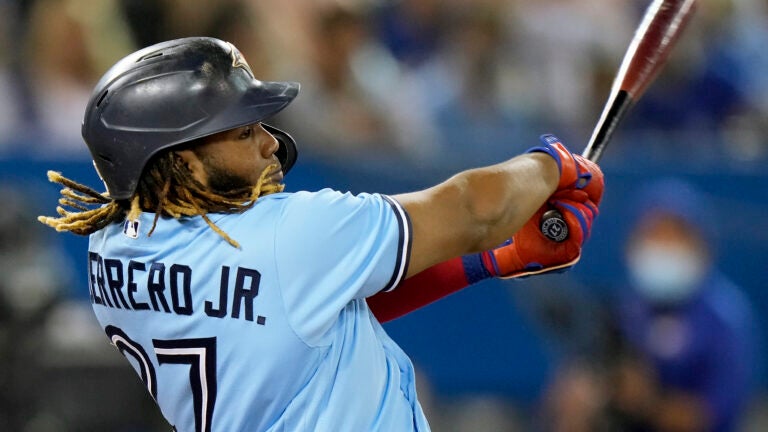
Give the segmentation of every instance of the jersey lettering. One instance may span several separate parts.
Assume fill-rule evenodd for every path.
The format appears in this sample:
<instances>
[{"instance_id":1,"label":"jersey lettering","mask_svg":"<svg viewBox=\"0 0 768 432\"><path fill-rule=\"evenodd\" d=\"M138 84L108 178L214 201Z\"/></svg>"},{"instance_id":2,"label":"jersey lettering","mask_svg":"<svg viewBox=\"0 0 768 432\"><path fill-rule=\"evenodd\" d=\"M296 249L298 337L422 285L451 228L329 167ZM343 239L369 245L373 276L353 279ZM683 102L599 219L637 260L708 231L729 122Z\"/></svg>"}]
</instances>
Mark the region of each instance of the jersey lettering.
<instances>
[{"instance_id":1,"label":"jersey lettering","mask_svg":"<svg viewBox=\"0 0 768 432\"><path fill-rule=\"evenodd\" d=\"M122 291L123 285L123 275L122 264L119 260L113 259L104 259L105 273L109 290L112 296L116 308L128 308L128 305L125 299Z\"/></svg>"},{"instance_id":2,"label":"jersey lettering","mask_svg":"<svg viewBox=\"0 0 768 432\"><path fill-rule=\"evenodd\" d=\"M132 260L125 263L119 259L104 258L95 252L89 252L89 290L92 303L111 308L137 311L148 310L165 313L188 316L194 313L194 303L193 269L187 265L174 263L168 264L162 262L144 263ZM207 300L203 302L205 315L214 318L223 318L242 319L265 326L266 316L256 315L255 300L259 293L261 274L258 270L238 266L233 270L228 266L221 266L219 297L216 301ZM229 289L231 283L230 276L234 273L233 290Z\"/></svg>"},{"instance_id":3,"label":"jersey lettering","mask_svg":"<svg viewBox=\"0 0 768 432\"><path fill-rule=\"evenodd\" d=\"M216 358L217 344L215 337L202 338L164 340L152 339L152 343L157 360L160 366L168 364L188 365L189 369L188 375L195 419L195 432L210 432L212 428L212 422L217 394L217 375L216 370L217 362ZM136 365L136 369L153 399L157 400L158 394L158 386L157 373L154 365L146 350L138 343L133 340L121 329L115 326L109 325L104 328L112 344L126 357L134 361Z\"/></svg>"},{"instance_id":4,"label":"jersey lettering","mask_svg":"<svg viewBox=\"0 0 768 432\"><path fill-rule=\"evenodd\" d=\"M151 265L148 278L148 288L151 302L154 310L159 312L158 303L159 301L162 306L164 312L169 313L171 312L164 294L165 288L165 264L156 262Z\"/></svg>"},{"instance_id":5,"label":"jersey lettering","mask_svg":"<svg viewBox=\"0 0 768 432\"><path fill-rule=\"evenodd\" d=\"M176 314L183 315L191 315L193 311L192 307L191 286L191 268L185 265L173 264L170 268L170 274L171 290L170 290L173 309ZM180 288L183 296L183 305L181 301L179 293Z\"/></svg>"},{"instance_id":6,"label":"jersey lettering","mask_svg":"<svg viewBox=\"0 0 768 432\"><path fill-rule=\"evenodd\" d=\"M254 321L253 310L253 303L255 298L258 294L259 285L261 276L259 272L255 270L244 268L238 268L234 293L232 313L232 318L239 318L242 305L245 309L245 319L249 321ZM251 281L249 282L246 288L246 281Z\"/></svg>"},{"instance_id":7,"label":"jersey lettering","mask_svg":"<svg viewBox=\"0 0 768 432\"><path fill-rule=\"evenodd\" d=\"M220 291L218 307L215 307L211 301L205 301L205 314L211 317L222 318L226 316L227 312L227 300L230 268L227 266L223 266L221 274Z\"/></svg>"},{"instance_id":8,"label":"jersey lettering","mask_svg":"<svg viewBox=\"0 0 768 432\"><path fill-rule=\"evenodd\" d=\"M96 280L100 295L104 303L110 307L114 307L111 301L108 296L105 286L104 269L104 265L102 257L98 255L98 267L97 271Z\"/></svg>"},{"instance_id":9,"label":"jersey lettering","mask_svg":"<svg viewBox=\"0 0 768 432\"><path fill-rule=\"evenodd\" d=\"M89 284L89 291L92 304L104 304L98 293L96 289L97 283L98 262L99 256L98 254L89 251L89 276L88 280Z\"/></svg>"},{"instance_id":10,"label":"jersey lettering","mask_svg":"<svg viewBox=\"0 0 768 432\"><path fill-rule=\"evenodd\" d=\"M134 272L138 271L145 272L146 268L145 264L143 263L131 260L128 265L128 296L132 309L137 310L149 310L149 305L144 302L137 302L135 299L135 294L138 290L138 286L135 281Z\"/></svg>"}]
</instances>

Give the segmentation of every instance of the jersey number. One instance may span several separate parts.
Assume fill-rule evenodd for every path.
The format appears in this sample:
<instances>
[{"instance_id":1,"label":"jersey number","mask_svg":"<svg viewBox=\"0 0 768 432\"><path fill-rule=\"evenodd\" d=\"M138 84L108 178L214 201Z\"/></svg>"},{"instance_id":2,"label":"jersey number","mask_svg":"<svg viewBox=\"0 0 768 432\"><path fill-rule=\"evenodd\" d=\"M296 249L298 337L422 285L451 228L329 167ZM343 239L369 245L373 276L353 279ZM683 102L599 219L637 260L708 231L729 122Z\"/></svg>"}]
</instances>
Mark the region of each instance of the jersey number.
<instances>
[{"instance_id":1,"label":"jersey number","mask_svg":"<svg viewBox=\"0 0 768 432\"><path fill-rule=\"evenodd\" d=\"M153 348L160 366L166 364L189 365L189 380L192 393L195 419L195 432L210 432L217 391L216 368L216 337L204 338L165 340L153 339ZM153 398L157 401L157 380L154 366L147 353L142 346L131 339L119 328L114 326L107 326L105 330L110 340L124 356L133 358L139 366L139 374Z\"/></svg>"}]
</instances>

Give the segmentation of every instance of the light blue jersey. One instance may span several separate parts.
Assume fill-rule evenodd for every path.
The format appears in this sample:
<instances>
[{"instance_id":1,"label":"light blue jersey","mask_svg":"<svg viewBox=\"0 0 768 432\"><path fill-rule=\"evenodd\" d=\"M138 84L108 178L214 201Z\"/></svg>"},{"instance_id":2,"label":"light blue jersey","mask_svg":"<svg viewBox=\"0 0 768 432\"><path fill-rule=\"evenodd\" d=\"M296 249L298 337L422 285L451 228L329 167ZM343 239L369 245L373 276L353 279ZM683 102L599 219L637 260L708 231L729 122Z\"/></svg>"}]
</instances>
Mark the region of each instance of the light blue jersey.
<instances>
[{"instance_id":1,"label":"light blue jersey","mask_svg":"<svg viewBox=\"0 0 768 432\"><path fill-rule=\"evenodd\" d=\"M413 366L405 354L387 335L368 308L364 298L396 286L406 275L411 233L407 214L397 202L381 195L354 195L325 190L315 193L282 193L261 197L253 208L241 214L211 214L210 219L242 246L239 250L232 247L199 217L176 219L161 218L151 236L147 237L154 214L142 214L137 223L114 224L90 237L89 264L91 298L97 318L110 338L136 370L170 423L179 431L429 431L415 392Z\"/></svg>"}]
</instances>

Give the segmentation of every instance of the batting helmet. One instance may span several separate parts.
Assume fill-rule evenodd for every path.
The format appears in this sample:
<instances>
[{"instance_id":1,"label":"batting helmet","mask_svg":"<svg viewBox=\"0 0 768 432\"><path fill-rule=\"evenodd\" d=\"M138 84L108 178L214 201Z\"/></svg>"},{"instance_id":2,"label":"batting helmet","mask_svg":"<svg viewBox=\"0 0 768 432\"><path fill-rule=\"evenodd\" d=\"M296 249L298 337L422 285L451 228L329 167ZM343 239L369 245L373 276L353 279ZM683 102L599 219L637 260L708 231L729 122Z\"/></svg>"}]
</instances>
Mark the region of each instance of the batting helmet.
<instances>
[{"instance_id":1,"label":"batting helmet","mask_svg":"<svg viewBox=\"0 0 768 432\"><path fill-rule=\"evenodd\" d=\"M204 37L192 37L163 42L140 50L125 57L108 70L95 87L87 106L81 132L91 152L97 170L113 199L128 199L134 193L143 170L150 158L160 150L219 132L259 122L271 117L287 106L296 97L300 84L291 82L266 82L255 79L249 66L240 53L232 44L217 39ZM295 162L297 155L295 141L286 133L268 125L262 125L279 141L280 147L276 154L282 165L283 172L287 173Z\"/></svg>"}]
</instances>

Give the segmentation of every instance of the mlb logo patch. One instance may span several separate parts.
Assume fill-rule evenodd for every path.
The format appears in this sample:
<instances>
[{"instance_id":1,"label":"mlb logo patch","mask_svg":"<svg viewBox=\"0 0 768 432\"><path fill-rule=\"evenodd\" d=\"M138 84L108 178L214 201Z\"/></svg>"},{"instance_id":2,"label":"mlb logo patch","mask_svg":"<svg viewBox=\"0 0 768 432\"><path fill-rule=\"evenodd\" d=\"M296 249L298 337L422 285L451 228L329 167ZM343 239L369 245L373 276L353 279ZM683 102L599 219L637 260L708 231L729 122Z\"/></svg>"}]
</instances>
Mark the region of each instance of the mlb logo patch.
<instances>
[{"instance_id":1,"label":"mlb logo patch","mask_svg":"<svg viewBox=\"0 0 768 432\"><path fill-rule=\"evenodd\" d=\"M126 220L124 223L123 232L127 237L135 239L139 236L139 221L134 221Z\"/></svg>"}]
</instances>

